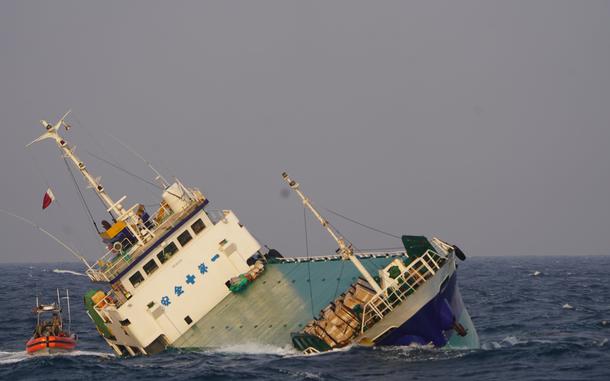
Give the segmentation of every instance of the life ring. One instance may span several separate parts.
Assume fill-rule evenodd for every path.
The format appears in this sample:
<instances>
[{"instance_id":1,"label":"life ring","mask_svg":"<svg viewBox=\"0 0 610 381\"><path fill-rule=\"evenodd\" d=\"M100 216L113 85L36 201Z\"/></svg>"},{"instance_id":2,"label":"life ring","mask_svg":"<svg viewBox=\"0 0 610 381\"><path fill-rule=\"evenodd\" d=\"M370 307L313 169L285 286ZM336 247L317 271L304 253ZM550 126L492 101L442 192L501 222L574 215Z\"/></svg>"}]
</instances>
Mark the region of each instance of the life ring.
<instances>
[{"instance_id":1,"label":"life ring","mask_svg":"<svg viewBox=\"0 0 610 381\"><path fill-rule=\"evenodd\" d=\"M120 253L123 247L123 246L120 241L119 243L118 241L112 244L112 249L111 247L112 252L116 254Z\"/></svg>"}]
</instances>

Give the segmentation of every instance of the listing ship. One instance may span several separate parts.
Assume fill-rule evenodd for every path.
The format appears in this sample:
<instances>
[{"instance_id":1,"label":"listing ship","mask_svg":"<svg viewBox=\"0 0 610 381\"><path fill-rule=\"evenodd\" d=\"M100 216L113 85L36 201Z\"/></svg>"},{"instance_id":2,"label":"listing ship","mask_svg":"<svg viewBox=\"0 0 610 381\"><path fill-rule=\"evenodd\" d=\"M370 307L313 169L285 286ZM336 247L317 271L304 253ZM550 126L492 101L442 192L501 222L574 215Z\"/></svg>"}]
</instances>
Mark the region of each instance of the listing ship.
<instances>
[{"instance_id":1,"label":"listing ship","mask_svg":"<svg viewBox=\"0 0 610 381\"><path fill-rule=\"evenodd\" d=\"M170 184L157 172L157 179L163 190L158 208L150 214L140 202L125 208L126 195L114 202L100 182L76 155L72 146L59 133L61 126L67 127L65 114L55 125L41 120L45 133L31 143L47 139L54 140L65 158L80 172L90 188L94 190L112 217L112 222L104 222L100 238L108 250L93 265L84 260L88 277L100 286L84 295L85 308L101 336L119 356L155 354L167 348L210 348L253 343L284 347L290 345L305 353L318 353L351 345L380 346L430 345L435 347L474 348L479 346L477 332L463 303L457 284L457 258L465 258L460 249L439 239L420 236L402 236L404 250L357 252L319 212L301 190L299 184L284 173L282 177L339 246L335 254L324 256L284 257L278 252L260 244L231 210L213 210L203 193L176 180Z\"/></svg>"}]
</instances>

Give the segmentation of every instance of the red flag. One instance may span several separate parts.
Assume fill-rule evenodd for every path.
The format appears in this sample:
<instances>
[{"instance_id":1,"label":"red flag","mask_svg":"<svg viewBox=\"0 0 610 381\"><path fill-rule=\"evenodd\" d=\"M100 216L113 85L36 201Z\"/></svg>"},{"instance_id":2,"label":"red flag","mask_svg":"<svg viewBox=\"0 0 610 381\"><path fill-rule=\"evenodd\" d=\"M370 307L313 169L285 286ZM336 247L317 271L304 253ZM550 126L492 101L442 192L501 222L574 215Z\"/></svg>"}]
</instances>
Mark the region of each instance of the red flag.
<instances>
[{"instance_id":1,"label":"red flag","mask_svg":"<svg viewBox=\"0 0 610 381\"><path fill-rule=\"evenodd\" d=\"M55 199L55 197L50 188L48 188L44 195L43 199L42 208L43 210L47 208Z\"/></svg>"}]
</instances>

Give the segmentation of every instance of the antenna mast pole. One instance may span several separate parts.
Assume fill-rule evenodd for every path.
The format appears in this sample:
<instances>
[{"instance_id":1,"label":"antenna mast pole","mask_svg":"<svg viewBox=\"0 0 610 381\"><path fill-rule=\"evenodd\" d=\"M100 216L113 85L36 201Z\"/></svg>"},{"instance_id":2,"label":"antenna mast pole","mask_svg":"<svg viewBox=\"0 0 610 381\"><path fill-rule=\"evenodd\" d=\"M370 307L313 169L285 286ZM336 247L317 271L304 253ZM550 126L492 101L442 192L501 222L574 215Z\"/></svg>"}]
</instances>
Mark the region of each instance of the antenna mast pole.
<instances>
[{"instance_id":1,"label":"antenna mast pole","mask_svg":"<svg viewBox=\"0 0 610 381\"><path fill-rule=\"evenodd\" d=\"M41 119L41 123L46 130L46 132L38 138L27 145L27 147L36 142L46 139L53 139L66 158L68 158L79 170L87 182L95 191L104 204L108 207L109 211L113 212L117 216L123 215L125 211L120 203L115 203L106 193L101 183L98 183L99 180L93 177L86 168L85 164L78 158L66 140L59 135L58 131L61 126L65 126L66 124L64 120L70 112L69 110L55 125L53 125Z\"/></svg>"},{"instance_id":2,"label":"antenna mast pole","mask_svg":"<svg viewBox=\"0 0 610 381\"><path fill-rule=\"evenodd\" d=\"M71 315L70 306L69 291L70 290L66 289L67 311L68 309L68 331L71 332Z\"/></svg>"},{"instance_id":3,"label":"antenna mast pole","mask_svg":"<svg viewBox=\"0 0 610 381\"><path fill-rule=\"evenodd\" d=\"M139 223L138 219L128 214L121 204L125 197L116 202L106 193L104 188L99 179L92 176L87 169L85 164L76 155L73 149L64 138L59 135L58 131L61 126L68 126L64 120L70 112L69 110L54 126L46 121L42 120L40 122L46 130L42 135L25 146L27 147L36 142L47 139L53 139L66 158L68 158L81 173L91 188L93 188L98 196L107 207L107 211L111 213L116 219L123 219L131 217L132 222L135 226ZM142 236L139 230L131 226L132 224L128 223L127 226L129 229L140 242L142 242Z\"/></svg>"},{"instance_id":4,"label":"antenna mast pole","mask_svg":"<svg viewBox=\"0 0 610 381\"><path fill-rule=\"evenodd\" d=\"M344 238L330 226L328 222L318 211L312 204L310 200L306 197L300 189L300 184L291 179L285 171L282 175L283 178L288 184L299 196L302 200L304 206L308 208L337 243L339 246L339 252L343 259L349 259L368 282L378 293L382 291L381 288L362 264L359 259L355 256L351 245L347 245Z\"/></svg>"}]
</instances>

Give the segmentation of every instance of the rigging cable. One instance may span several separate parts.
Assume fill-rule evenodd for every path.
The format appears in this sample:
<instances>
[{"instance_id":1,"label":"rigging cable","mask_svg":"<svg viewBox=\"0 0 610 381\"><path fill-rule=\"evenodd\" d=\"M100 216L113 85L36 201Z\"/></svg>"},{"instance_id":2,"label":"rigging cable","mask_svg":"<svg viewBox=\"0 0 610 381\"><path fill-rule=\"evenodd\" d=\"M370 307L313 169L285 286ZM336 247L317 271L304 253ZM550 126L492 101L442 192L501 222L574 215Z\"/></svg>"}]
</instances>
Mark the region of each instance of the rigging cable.
<instances>
[{"instance_id":1,"label":"rigging cable","mask_svg":"<svg viewBox=\"0 0 610 381\"><path fill-rule=\"evenodd\" d=\"M183 199L184 195L180 196L152 182L123 168L116 164L112 162L98 156L88 151L84 152L94 158L106 163L111 166L126 173L127 174L132 176L148 184L157 188L158 189L165 190L168 194L173 196L179 199Z\"/></svg>"},{"instance_id":2,"label":"rigging cable","mask_svg":"<svg viewBox=\"0 0 610 381\"><path fill-rule=\"evenodd\" d=\"M100 142L93 134L90 130L84 127L84 126L77 117L73 114L72 117L75 120L78 125L79 129L80 129L86 132L93 141L103 153L107 154L108 153L106 149L104 149L104 148Z\"/></svg>"},{"instance_id":3,"label":"rigging cable","mask_svg":"<svg viewBox=\"0 0 610 381\"><path fill-rule=\"evenodd\" d=\"M349 218L330 209L326 208L323 208L327 211L333 214L346 220L366 228L379 233L389 236L394 238L401 239L401 237L375 228L359 222L355 220Z\"/></svg>"},{"instance_id":4,"label":"rigging cable","mask_svg":"<svg viewBox=\"0 0 610 381\"><path fill-rule=\"evenodd\" d=\"M80 129L84 130L98 147L100 151L106 156L111 156L108 150L104 148L104 147L101 143L90 130L85 127L75 115L74 118L78 125ZM89 155L114 167L130 175L158 188L160 187L156 184L152 183L145 179L126 170L111 162L99 157L88 151L84 151Z\"/></svg>"},{"instance_id":5,"label":"rigging cable","mask_svg":"<svg viewBox=\"0 0 610 381\"><path fill-rule=\"evenodd\" d=\"M345 261L342 260L341 262L341 266L338 278L337 279L337 283L333 299L336 299L338 292L345 264Z\"/></svg>"},{"instance_id":6,"label":"rigging cable","mask_svg":"<svg viewBox=\"0 0 610 381\"><path fill-rule=\"evenodd\" d=\"M51 187L46 177L36 162L34 157L32 153L28 150L29 155L35 169L38 173L39 176L43 178L43 180L49 189L51 188Z\"/></svg>"},{"instance_id":7,"label":"rigging cable","mask_svg":"<svg viewBox=\"0 0 610 381\"><path fill-rule=\"evenodd\" d=\"M92 157L105 163L137 179L141 180L141 181L158 189L164 189L164 188L128 170L123 168L116 164L112 162L94 154L92 152L86 151L85 152L85 153Z\"/></svg>"},{"instance_id":8,"label":"rigging cable","mask_svg":"<svg viewBox=\"0 0 610 381\"><path fill-rule=\"evenodd\" d=\"M59 244L67 250L77 258L84 262L87 267L90 268L90 266L84 257L83 257L74 249L69 246L54 235L45 229L41 227L34 222L26 218L1 208L0 207L0 212L9 215L22 221L34 227L42 232Z\"/></svg>"},{"instance_id":9,"label":"rigging cable","mask_svg":"<svg viewBox=\"0 0 610 381\"><path fill-rule=\"evenodd\" d=\"M43 181L44 181L48 189L53 190L47 178L41 168L36 161L34 156L32 152L28 151L34 167L39 176L42 177ZM57 198L55 198L55 203L59 206L61 206L61 204Z\"/></svg>"},{"instance_id":10,"label":"rigging cable","mask_svg":"<svg viewBox=\"0 0 610 381\"><path fill-rule=\"evenodd\" d=\"M312 284L310 267L309 252L308 236L307 221L307 210L305 206L304 207L304 217L305 239L305 243L307 259L308 282L309 284L310 302L311 306L312 318L315 318L313 297Z\"/></svg>"},{"instance_id":11,"label":"rigging cable","mask_svg":"<svg viewBox=\"0 0 610 381\"><path fill-rule=\"evenodd\" d=\"M64 162L69 173L73 181L73 183L78 193L79 193L82 204L85 207L98 234L100 234L100 231L97 225L90 209L88 205L85 200L83 193L81 192L80 188L77 183L74 175L65 157L63 157Z\"/></svg>"},{"instance_id":12,"label":"rigging cable","mask_svg":"<svg viewBox=\"0 0 610 381\"><path fill-rule=\"evenodd\" d=\"M357 251L360 251L353 242L346 238L345 237L337 227L332 224L327 220L326 219L326 223L338 233L351 247ZM373 267L373 271L378 271L381 267L377 266L370 257L366 257L361 259L366 259L371 265ZM367 270L367 271L371 271L371 269L367 268L366 268L366 264L362 264ZM355 255L357 254L353 254L351 255Z\"/></svg>"},{"instance_id":13,"label":"rigging cable","mask_svg":"<svg viewBox=\"0 0 610 381\"><path fill-rule=\"evenodd\" d=\"M371 230L394 238L401 239L401 237L381 230L347 217L343 215L328 208L323 208L328 212L360 226ZM381 267L375 264L373 260L369 257L364 257L370 265L371 264L374 270L379 270ZM354 249L356 247L353 245Z\"/></svg>"}]
</instances>

